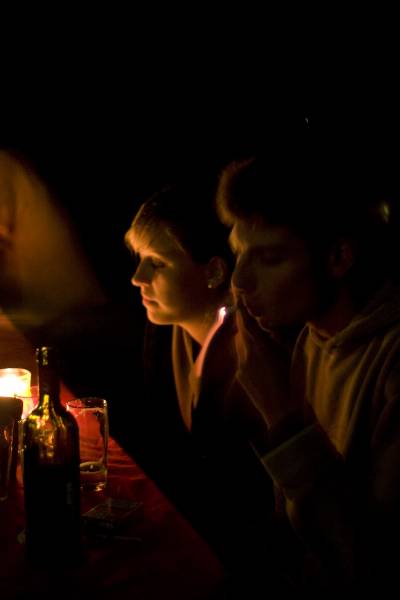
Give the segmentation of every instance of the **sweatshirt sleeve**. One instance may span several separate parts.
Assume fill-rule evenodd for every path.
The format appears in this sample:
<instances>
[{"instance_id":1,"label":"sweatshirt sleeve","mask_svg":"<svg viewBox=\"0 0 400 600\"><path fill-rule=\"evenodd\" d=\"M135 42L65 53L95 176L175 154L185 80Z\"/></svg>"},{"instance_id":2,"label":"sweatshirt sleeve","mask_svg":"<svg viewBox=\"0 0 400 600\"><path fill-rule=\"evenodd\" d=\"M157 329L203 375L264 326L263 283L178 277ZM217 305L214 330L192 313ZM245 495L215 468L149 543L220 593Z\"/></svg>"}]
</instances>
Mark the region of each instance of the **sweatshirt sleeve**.
<instances>
[{"instance_id":1,"label":"sweatshirt sleeve","mask_svg":"<svg viewBox=\"0 0 400 600\"><path fill-rule=\"evenodd\" d=\"M355 509L353 496L349 488L344 462L318 423L313 423L262 457L262 461L280 493L284 496L286 511L293 528L304 544L307 557L305 570L302 575L303 579L312 578L318 573L317 579L336 586L341 584L350 585L355 576L354 571L355 559L354 555L355 545L353 522Z\"/></svg>"}]
</instances>

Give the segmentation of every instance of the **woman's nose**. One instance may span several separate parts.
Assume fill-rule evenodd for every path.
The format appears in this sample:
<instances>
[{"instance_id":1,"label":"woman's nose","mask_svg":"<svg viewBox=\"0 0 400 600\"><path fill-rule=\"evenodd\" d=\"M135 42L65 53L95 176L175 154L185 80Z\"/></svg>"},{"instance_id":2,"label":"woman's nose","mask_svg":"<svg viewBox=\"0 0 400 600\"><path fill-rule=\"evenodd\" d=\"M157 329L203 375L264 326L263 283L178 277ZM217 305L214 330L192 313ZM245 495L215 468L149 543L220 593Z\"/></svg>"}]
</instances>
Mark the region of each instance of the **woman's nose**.
<instances>
[{"instance_id":1,"label":"woman's nose","mask_svg":"<svg viewBox=\"0 0 400 600\"><path fill-rule=\"evenodd\" d=\"M132 285L136 286L140 286L147 283L151 282L151 275L149 270L144 262L145 261L140 261L131 279Z\"/></svg>"}]
</instances>

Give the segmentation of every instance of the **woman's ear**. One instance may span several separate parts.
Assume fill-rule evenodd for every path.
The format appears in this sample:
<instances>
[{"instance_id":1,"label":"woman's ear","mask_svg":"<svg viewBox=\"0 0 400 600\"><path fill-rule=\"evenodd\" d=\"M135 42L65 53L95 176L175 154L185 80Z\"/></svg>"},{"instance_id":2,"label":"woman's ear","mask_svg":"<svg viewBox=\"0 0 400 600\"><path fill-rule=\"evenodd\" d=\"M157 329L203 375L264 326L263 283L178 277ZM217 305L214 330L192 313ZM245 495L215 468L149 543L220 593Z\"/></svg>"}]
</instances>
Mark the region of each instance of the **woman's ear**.
<instances>
[{"instance_id":1,"label":"woman's ear","mask_svg":"<svg viewBox=\"0 0 400 600\"><path fill-rule=\"evenodd\" d=\"M349 240L345 238L342 238L335 242L329 254L329 265L330 271L333 277L339 279L345 276L345 275L353 265L355 261L355 253L354 244Z\"/></svg>"},{"instance_id":2,"label":"woman's ear","mask_svg":"<svg viewBox=\"0 0 400 600\"><path fill-rule=\"evenodd\" d=\"M223 258L218 256L214 256L208 263L206 269L207 286L209 289L213 289L217 288L225 282L228 276L228 269L227 264Z\"/></svg>"}]
</instances>

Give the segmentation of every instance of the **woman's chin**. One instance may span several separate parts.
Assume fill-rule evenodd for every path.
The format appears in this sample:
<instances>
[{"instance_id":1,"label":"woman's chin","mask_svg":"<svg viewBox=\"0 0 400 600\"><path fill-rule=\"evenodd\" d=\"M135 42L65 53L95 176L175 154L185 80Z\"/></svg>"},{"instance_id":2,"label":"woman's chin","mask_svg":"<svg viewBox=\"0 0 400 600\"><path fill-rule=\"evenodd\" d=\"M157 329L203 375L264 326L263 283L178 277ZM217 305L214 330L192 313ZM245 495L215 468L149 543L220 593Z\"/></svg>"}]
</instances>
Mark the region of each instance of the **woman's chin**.
<instances>
[{"instance_id":1,"label":"woman's chin","mask_svg":"<svg viewBox=\"0 0 400 600\"><path fill-rule=\"evenodd\" d=\"M172 322L171 318L166 315L164 315L153 308L153 309L147 307L146 311L147 313L147 317L150 322L156 325L168 325L172 324Z\"/></svg>"}]
</instances>

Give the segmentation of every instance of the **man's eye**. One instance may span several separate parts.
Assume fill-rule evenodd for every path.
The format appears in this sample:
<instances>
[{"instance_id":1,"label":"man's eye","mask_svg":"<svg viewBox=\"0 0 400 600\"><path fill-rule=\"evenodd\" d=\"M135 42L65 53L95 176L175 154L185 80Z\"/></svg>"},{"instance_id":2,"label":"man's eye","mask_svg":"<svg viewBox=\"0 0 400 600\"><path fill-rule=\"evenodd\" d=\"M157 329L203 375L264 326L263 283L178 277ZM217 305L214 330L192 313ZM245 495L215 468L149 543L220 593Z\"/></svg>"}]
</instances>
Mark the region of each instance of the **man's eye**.
<instances>
[{"instance_id":1,"label":"man's eye","mask_svg":"<svg viewBox=\"0 0 400 600\"><path fill-rule=\"evenodd\" d=\"M265 265L270 266L279 265L284 260L282 256L278 255L270 255L266 254L266 255L260 257L261 262Z\"/></svg>"}]
</instances>

